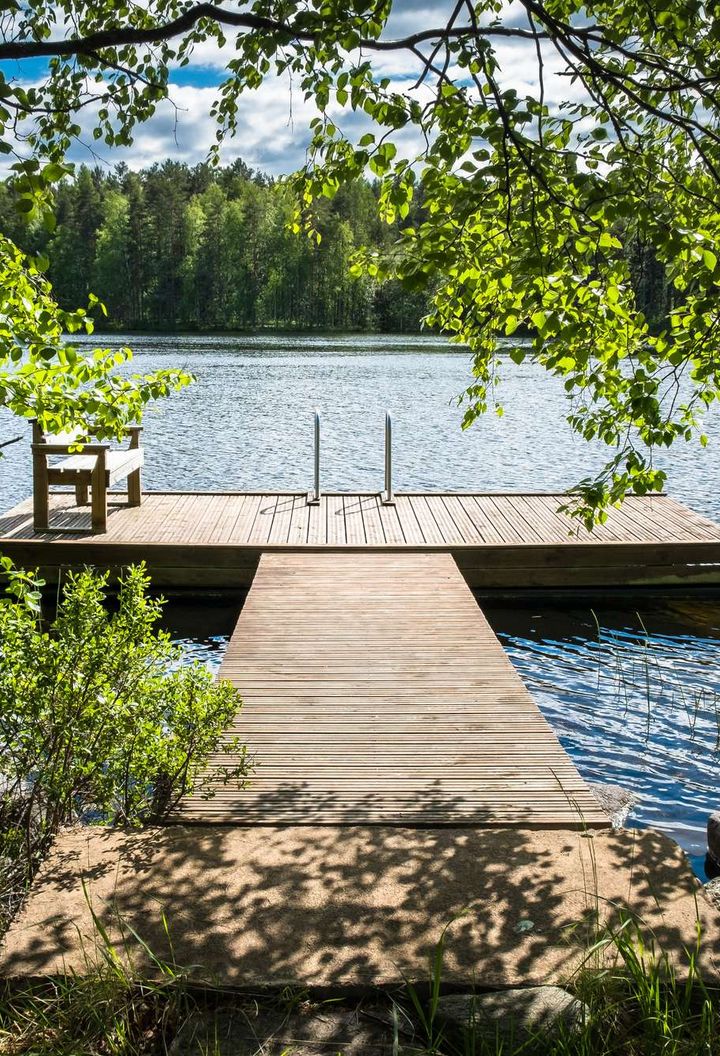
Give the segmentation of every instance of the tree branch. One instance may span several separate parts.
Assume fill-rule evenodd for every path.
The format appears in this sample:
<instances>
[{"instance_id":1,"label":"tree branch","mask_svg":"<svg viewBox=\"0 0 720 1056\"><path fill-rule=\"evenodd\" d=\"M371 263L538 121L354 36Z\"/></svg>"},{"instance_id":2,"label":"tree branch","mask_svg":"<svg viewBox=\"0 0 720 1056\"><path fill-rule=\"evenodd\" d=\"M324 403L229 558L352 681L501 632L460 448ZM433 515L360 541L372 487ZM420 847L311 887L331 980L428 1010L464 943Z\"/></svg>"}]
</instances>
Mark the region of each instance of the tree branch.
<instances>
[{"instance_id":1,"label":"tree branch","mask_svg":"<svg viewBox=\"0 0 720 1056\"><path fill-rule=\"evenodd\" d=\"M100 49L160 43L188 32L204 19L235 28L273 33L291 39L312 43L323 30L323 22L318 22L317 29L313 30L253 14L229 11L211 3L199 3L174 20L151 27L120 26L81 37L64 40L30 41L16 40L0 43L0 61L44 57L68 57L95 52ZM397 40L360 39L359 47L377 51L411 49L424 42L475 36L476 32L471 26L457 27L446 26L419 32ZM534 39L534 34L520 28L497 26L488 26L481 29L482 36Z\"/></svg>"}]
</instances>

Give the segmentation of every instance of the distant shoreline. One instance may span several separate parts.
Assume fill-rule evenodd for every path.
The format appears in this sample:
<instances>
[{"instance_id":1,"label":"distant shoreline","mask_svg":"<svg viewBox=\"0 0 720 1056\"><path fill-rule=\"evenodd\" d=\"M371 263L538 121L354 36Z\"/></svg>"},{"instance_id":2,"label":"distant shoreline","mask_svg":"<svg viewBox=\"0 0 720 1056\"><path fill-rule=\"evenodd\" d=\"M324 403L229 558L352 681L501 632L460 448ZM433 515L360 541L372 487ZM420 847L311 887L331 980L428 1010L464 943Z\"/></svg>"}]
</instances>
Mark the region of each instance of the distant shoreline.
<instances>
[{"instance_id":1,"label":"distant shoreline","mask_svg":"<svg viewBox=\"0 0 720 1056\"><path fill-rule=\"evenodd\" d=\"M442 338L447 336L433 331L421 330L367 330L329 329L325 328L309 329L286 327L260 327L244 329L170 329L162 328L137 330L129 328L100 327L95 325L94 335L118 335L127 334L135 336L161 336L165 335L180 336L228 337L237 336L282 336L321 337L325 336L376 337L388 336L413 338L418 337L431 337Z\"/></svg>"}]
</instances>

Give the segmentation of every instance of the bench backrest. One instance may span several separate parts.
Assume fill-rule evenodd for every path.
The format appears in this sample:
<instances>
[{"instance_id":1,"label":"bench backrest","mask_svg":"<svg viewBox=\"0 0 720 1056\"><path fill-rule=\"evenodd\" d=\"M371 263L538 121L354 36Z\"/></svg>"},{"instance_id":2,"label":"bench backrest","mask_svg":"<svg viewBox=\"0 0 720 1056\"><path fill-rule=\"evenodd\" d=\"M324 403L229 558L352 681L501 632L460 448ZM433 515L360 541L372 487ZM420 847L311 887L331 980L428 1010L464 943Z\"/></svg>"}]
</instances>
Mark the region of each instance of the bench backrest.
<instances>
[{"instance_id":1,"label":"bench backrest","mask_svg":"<svg viewBox=\"0 0 720 1056\"><path fill-rule=\"evenodd\" d=\"M37 422L33 421L32 425L33 431L33 443L43 443L55 445L71 445L78 441L83 435L81 430L77 428L65 432L54 434L44 433Z\"/></svg>"},{"instance_id":2,"label":"bench backrest","mask_svg":"<svg viewBox=\"0 0 720 1056\"><path fill-rule=\"evenodd\" d=\"M93 439L91 430L89 437L84 437L83 430L77 427L65 432L54 434L47 434L43 432L37 421L32 420L32 444L37 445L45 445L58 447L63 446L67 447L79 443L98 449L103 446L106 450L111 446L107 440L99 442ZM126 438L129 442L129 449L138 449L140 445L140 436L143 427L136 425L128 425L125 430Z\"/></svg>"}]
</instances>

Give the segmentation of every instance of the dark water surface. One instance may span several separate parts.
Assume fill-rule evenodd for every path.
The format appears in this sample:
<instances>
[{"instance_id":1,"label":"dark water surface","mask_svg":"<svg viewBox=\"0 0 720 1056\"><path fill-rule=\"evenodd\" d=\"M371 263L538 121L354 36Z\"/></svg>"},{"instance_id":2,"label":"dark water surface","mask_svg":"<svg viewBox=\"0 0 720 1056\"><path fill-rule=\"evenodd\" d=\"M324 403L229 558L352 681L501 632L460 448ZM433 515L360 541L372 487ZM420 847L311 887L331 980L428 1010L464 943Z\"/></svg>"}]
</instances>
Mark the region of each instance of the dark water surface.
<instances>
[{"instance_id":1,"label":"dark water surface","mask_svg":"<svg viewBox=\"0 0 720 1056\"><path fill-rule=\"evenodd\" d=\"M585 780L618 784L638 797L628 823L653 826L667 833L687 851L699 876L704 879L707 816L720 805L720 600L672 599L640 595L612 603L606 599L575 599L563 603L538 599L503 604L482 599L482 608L540 708Z\"/></svg>"},{"instance_id":2,"label":"dark water surface","mask_svg":"<svg viewBox=\"0 0 720 1056\"><path fill-rule=\"evenodd\" d=\"M342 490L379 490L382 482L384 412L393 413L395 485L398 490L562 490L600 466L607 453L576 438L562 420L568 406L561 387L534 366L508 363L500 393L506 412L501 419L490 414L469 432L460 431L461 410L453 403L470 380L469 355L435 338L262 336L254 337L143 337L103 339L103 343L134 346L136 370L183 365L199 377L196 386L151 410L146 419L146 487L157 489L307 489L312 477L312 413L319 407L323 421L323 487ZM481 603L524 680L581 772L587 779L621 784L639 795L633 821L666 830L687 850L701 876L706 814L720 807L720 751L718 747L720 684L720 603L699 598L676 600L640 593L617 600L576 597L562 604L541 597L503 604L485 599ZM709 447L683 446L658 458L669 471L668 491L700 512L720 520L720 419L715 412L708 421ZM213 598L210 602L173 601L168 612L168 625L190 653L217 667L242 601ZM0 500L6 509L31 493L28 445L17 444L0 463ZM0 439L17 433L17 424L0 415Z\"/></svg>"}]
</instances>

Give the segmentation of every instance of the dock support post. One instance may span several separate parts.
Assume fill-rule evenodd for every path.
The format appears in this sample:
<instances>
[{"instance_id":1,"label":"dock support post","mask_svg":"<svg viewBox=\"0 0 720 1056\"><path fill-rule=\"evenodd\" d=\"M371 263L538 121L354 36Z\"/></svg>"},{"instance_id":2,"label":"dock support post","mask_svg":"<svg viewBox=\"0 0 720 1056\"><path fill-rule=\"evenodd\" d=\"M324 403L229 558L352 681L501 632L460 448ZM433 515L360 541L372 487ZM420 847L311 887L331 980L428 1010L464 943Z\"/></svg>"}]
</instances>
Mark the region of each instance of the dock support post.
<instances>
[{"instance_id":1,"label":"dock support post","mask_svg":"<svg viewBox=\"0 0 720 1056\"><path fill-rule=\"evenodd\" d=\"M383 505L395 506L395 501L392 483L392 419L390 413L386 411L385 422L385 488L382 500Z\"/></svg>"},{"instance_id":2,"label":"dock support post","mask_svg":"<svg viewBox=\"0 0 720 1056\"><path fill-rule=\"evenodd\" d=\"M320 433L321 429L320 422L320 415L317 409L314 415L314 482L313 491L307 495L307 505L320 505Z\"/></svg>"}]
</instances>

